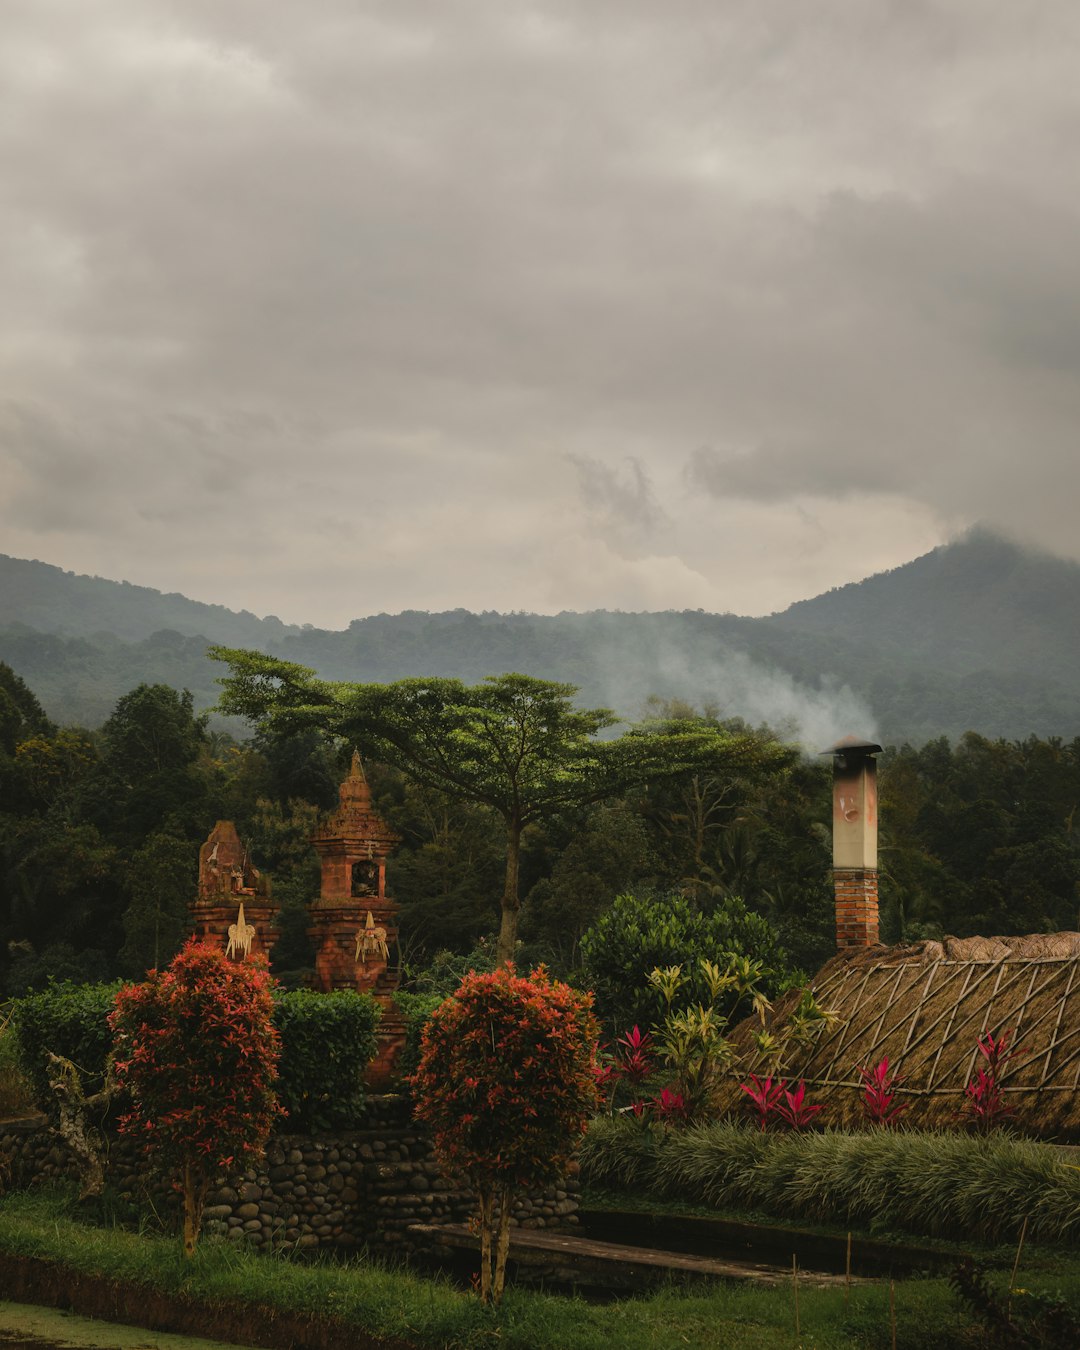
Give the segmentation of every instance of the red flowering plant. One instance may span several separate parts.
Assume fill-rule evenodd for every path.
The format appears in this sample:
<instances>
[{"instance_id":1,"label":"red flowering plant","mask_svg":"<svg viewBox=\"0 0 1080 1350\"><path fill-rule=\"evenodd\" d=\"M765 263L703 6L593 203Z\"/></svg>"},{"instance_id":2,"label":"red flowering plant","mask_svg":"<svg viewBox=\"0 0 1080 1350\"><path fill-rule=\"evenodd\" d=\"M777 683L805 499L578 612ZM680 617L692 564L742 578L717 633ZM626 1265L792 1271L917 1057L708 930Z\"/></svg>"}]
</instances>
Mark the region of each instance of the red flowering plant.
<instances>
[{"instance_id":1,"label":"red flowering plant","mask_svg":"<svg viewBox=\"0 0 1080 1350\"><path fill-rule=\"evenodd\" d=\"M897 1090L903 1081L900 1076L889 1072L889 1061L886 1055L874 1067L862 1066L857 1069L863 1087L863 1110L865 1118L872 1124L887 1127L896 1125L900 1117L908 1108L910 1103L897 1101Z\"/></svg>"},{"instance_id":2,"label":"red flowering plant","mask_svg":"<svg viewBox=\"0 0 1080 1350\"><path fill-rule=\"evenodd\" d=\"M498 1304L504 1288L512 1192L549 1183L562 1175L597 1105L597 1027L589 996L550 978L542 967L523 978L509 964L490 974L469 973L454 994L434 1012L423 1032L418 1070L408 1079L415 1097L414 1115L431 1126L436 1152L446 1169L463 1174L477 1193L481 1241L481 1299Z\"/></svg>"},{"instance_id":3,"label":"red flowering plant","mask_svg":"<svg viewBox=\"0 0 1080 1350\"><path fill-rule=\"evenodd\" d=\"M990 1031L980 1037L977 1043L977 1053L981 1056L982 1062L975 1075L965 1086L965 1094L971 1118L978 1129L988 1131L1008 1120L1014 1113L1004 1098L1002 1084L1004 1073L1010 1061L1027 1053L1027 1048L1009 1045L1010 1035L1007 1030L996 1036Z\"/></svg>"},{"instance_id":4,"label":"red flowering plant","mask_svg":"<svg viewBox=\"0 0 1080 1350\"><path fill-rule=\"evenodd\" d=\"M172 1177L183 1197L185 1256L192 1256L201 1226L202 1211L210 1181L221 1170L260 1157L279 1108L273 1091L280 1043L272 1023L271 980L263 961L229 962L219 948L191 939L165 970L149 972L145 983L121 988L109 1020L115 1038L117 1082L131 1094L132 1110L120 1119L120 1130L141 1139L163 1175Z\"/></svg>"}]
</instances>

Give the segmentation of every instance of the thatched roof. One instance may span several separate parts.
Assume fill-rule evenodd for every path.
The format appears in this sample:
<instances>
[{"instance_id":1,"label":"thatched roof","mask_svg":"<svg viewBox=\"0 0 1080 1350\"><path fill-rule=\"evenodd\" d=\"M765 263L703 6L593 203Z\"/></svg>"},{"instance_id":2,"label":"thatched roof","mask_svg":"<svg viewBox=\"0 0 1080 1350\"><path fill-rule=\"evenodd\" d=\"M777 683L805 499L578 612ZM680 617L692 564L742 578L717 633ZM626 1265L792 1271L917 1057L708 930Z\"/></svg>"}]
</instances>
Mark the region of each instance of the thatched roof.
<instances>
[{"instance_id":1,"label":"thatched roof","mask_svg":"<svg viewBox=\"0 0 1080 1350\"><path fill-rule=\"evenodd\" d=\"M827 1103L830 1123L854 1123L862 1118L859 1066L874 1066L886 1055L891 1069L903 1076L900 1097L911 1105L904 1119L914 1125L945 1124L967 1117L964 1089L981 1063L976 1044L982 1034L1008 1032L1012 1043L1027 1051L1007 1062L1001 1080L1006 1102L1015 1111L1017 1125L1042 1135L1072 1137L1080 1132L1080 932L1013 937L950 939L893 947L879 946L842 953L829 961L811 982L817 1003L840 1018L808 1044L789 1047L780 1075L806 1081L810 1098ZM737 1027L732 1036L741 1054L738 1079L768 1073L767 1061L754 1048L752 1035L760 1026L754 1018ZM800 998L797 990L778 1002L770 1017L770 1028L777 1033ZM739 1103L738 1084L727 1083L721 1105L729 1109Z\"/></svg>"}]
</instances>

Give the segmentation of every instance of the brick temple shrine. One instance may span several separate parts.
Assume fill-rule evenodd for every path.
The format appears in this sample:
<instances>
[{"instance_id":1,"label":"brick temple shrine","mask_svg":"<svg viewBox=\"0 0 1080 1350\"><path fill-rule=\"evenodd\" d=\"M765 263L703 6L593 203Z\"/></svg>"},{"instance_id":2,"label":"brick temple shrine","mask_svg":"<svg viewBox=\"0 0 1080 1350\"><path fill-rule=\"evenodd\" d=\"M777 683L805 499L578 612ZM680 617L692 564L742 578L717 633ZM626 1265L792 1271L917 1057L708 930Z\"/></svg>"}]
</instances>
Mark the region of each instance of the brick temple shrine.
<instances>
[{"instance_id":1,"label":"brick temple shrine","mask_svg":"<svg viewBox=\"0 0 1080 1350\"><path fill-rule=\"evenodd\" d=\"M191 912L195 934L201 939L220 943L232 959L240 960L252 955L269 955L278 934L274 922L279 908L272 903L270 881L254 867L232 821L218 821L200 850L198 890Z\"/></svg>"},{"instance_id":2,"label":"brick temple shrine","mask_svg":"<svg viewBox=\"0 0 1080 1350\"><path fill-rule=\"evenodd\" d=\"M400 967L394 963L397 946L396 905L386 892L386 860L400 837L376 814L359 754L354 752L349 773L339 787L339 807L327 818L311 840L321 863L320 893L310 904L308 934L314 947L314 988L320 991L349 990L371 994L381 1008L377 1054L368 1071L369 1087L385 1086L404 1041L404 1022L392 998L400 983ZM232 822L219 821L200 851L198 896L191 910L197 936L221 943L230 958L239 961L260 953L269 956L278 933L273 923L279 908L270 902L270 883L251 864Z\"/></svg>"}]
</instances>

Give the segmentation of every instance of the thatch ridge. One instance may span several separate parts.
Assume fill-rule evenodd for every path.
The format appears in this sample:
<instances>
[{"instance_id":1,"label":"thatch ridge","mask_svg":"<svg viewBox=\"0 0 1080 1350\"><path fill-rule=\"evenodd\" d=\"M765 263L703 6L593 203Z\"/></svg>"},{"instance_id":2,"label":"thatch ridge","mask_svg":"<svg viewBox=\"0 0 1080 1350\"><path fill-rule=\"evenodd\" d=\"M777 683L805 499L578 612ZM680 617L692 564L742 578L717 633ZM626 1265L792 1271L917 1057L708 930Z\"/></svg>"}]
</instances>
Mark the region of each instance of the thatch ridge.
<instances>
[{"instance_id":1,"label":"thatch ridge","mask_svg":"<svg viewBox=\"0 0 1080 1350\"><path fill-rule=\"evenodd\" d=\"M893 947L877 946L841 953L826 963L810 983L817 1002L840 1018L808 1044L790 1047L779 1072L785 1078L804 1079L813 1098L827 1103L830 1123L856 1124L862 1117L862 1096L858 1070L888 1057L890 1069L903 1077L899 1098L910 1104L905 1119L914 1125L947 1124L966 1118L964 1089L978 1067L977 1040L987 1032L1009 1032L1010 1043L1026 1050L1006 1064L1000 1083L1018 1125L1037 1134L1062 1137L1080 1135L1080 932L1062 932L1021 937L951 938ZM769 1071L767 1059L756 1051L752 1034L761 1028L757 1019L747 1019L731 1035L738 1054L738 1075L725 1083L720 1105L727 1110L739 1104L738 1082ZM779 1001L769 1018L769 1028L778 1035L802 994L796 989Z\"/></svg>"}]
</instances>

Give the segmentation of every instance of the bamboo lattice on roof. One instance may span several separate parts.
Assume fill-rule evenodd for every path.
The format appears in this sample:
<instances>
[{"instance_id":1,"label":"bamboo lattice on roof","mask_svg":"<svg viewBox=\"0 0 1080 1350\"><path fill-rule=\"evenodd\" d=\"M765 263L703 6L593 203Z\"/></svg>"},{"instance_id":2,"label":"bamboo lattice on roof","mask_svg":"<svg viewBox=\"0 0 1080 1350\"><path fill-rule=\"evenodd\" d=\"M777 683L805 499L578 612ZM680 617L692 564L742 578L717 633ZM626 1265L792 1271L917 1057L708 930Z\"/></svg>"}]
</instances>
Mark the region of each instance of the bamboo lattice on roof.
<instances>
[{"instance_id":1,"label":"bamboo lattice on roof","mask_svg":"<svg viewBox=\"0 0 1080 1350\"><path fill-rule=\"evenodd\" d=\"M986 1034L1008 1032L1010 1046L1021 1046L1025 1052L1007 1060L998 1080L1019 1124L1043 1134L1076 1134L1080 1129L1080 933L1061 933L1020 938L954 939L895 948L877 947L842 954L827 963L811 983L818 1005L835 1012L840 1019L808 1045L793 1048L781 1068L782 1077L803 1079L817 1100L827 1102L832 1123L853 1123L861 1117L860 1066L873 1066L885 1057L903 1079L900 1097L911 1105L907 1118L914 1124L946 1123L964 1114L964 1089L978 1067L977 1039ZM752 1036L758 1025L748 1020L732 1034L740 1054L739 1077L770 1072L766 1058L755 1051ZM779 1002L771 1017L772 1030L779 1031L799 996L797 990ZM721 1105L730 1108L739 1102L736 1081L727 1084Z\"/></svg>"}]
</instances>

